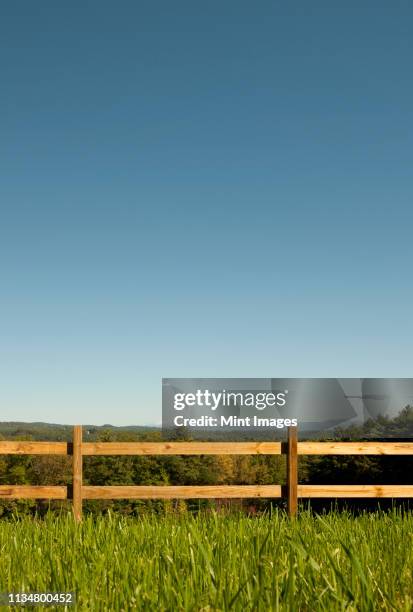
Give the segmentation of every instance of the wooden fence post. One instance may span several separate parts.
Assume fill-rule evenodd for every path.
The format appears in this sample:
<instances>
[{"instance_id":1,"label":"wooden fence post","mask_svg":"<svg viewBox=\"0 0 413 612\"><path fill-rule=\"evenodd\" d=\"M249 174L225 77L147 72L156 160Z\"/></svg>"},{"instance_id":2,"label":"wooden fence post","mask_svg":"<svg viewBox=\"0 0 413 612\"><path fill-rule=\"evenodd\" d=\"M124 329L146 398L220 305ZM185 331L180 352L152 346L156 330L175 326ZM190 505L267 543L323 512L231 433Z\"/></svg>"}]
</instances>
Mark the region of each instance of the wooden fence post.
<instances>
[{"instance_id":1,"label":"wooden fence post","mask_svg":"<svg viewBox=\"0 0 413 612\"><path fill-rule=\"evenodd\" d=\"M82 425L75 425L73 429L73 506L74 518L78 523L82 520Z\"/></svg>"},{"instance_id":2,"label":"wooden fence post","mask_svg":"<svg viewBox=\"0 0 413 612\"><path fill-rule=\"evenodd\" d=\"M289 426L288 431L287 458L287 503L288 515L292 518L296 516L297 512L298 467L297 446L297 426Z\"/></svg>"}]
</instances>

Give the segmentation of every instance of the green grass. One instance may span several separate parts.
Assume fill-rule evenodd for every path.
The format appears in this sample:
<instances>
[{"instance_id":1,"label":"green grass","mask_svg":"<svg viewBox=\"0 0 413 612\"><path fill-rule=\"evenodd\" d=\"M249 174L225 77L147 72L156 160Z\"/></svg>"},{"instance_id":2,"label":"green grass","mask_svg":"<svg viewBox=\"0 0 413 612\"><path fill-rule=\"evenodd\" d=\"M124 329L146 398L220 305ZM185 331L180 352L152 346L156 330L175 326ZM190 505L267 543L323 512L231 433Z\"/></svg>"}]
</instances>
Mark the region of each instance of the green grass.
<instances>
[{"instance_id":1,"label":"green grass","mask_svg":"<svg viewBox=\"0 0 413 612\"><path fill-rule=\"evenodd\" d=\"M172 610L260 610L356 611L400 610L411 612L413 605L413 514L394 512L367 514L356 517L346 513L332 513L317 517L304 511L298 520L290 522L281 511L270 516L253 517L219 514L148 516L141 518L122 518L117 515L102 517L88 517L78 527L69 516L0 521L0 590L27 591L77 591L78 610Z\"/></svg>"}]
</instances>

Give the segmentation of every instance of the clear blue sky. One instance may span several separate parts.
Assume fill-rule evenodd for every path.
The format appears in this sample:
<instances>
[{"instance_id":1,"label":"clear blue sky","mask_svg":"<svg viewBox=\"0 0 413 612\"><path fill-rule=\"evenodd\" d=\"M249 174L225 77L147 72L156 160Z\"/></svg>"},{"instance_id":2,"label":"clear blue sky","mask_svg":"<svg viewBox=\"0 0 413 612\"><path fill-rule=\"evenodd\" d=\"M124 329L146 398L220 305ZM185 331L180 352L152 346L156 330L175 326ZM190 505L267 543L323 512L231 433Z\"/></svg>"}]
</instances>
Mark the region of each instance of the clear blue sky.
<instances>
[{"instance_id":1,"label":"clear blue sky","mask_svg":"<svg viewBox=\"0 0 413 612\"><path fill-rule=\"evenodd\" d=\"M16 0L0 7L1 130L0 151L0 420L130 424L155 423L161 420L161 377L410 376L412 359L413 81L413 6L411 2L248 2L242 1L178 2L24 2Z\"/></svg>"}]
</instances>

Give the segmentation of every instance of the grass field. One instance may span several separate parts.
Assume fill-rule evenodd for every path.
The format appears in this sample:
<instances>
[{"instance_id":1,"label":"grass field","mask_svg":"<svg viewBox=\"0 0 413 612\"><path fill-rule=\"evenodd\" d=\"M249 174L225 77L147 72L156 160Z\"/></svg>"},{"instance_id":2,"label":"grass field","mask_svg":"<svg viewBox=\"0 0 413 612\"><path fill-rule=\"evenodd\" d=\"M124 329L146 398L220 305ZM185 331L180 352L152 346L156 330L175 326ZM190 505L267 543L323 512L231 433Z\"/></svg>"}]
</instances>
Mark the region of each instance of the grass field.
<instances>
[{"instance_id":1,"label":"grass field","mask_svg":"<svg viewBox=\"0 0 413 612\"><path fill-rule=\"evenodd\" d=\"M87 517L80 526L75 525L70 516L0 521L0 591L77 591L78 610L263 610L323 610L330 612L337 610L375 611L380 610L402 610L409 612L413 609L413 515L394 511L353 517L345 513L332 513L319 517L303 511L298 520L290 522L281 511L270 516L253 517L215 514L147 517L127 519L115 515L98 518Z\"/></svg>"}]
</instances>

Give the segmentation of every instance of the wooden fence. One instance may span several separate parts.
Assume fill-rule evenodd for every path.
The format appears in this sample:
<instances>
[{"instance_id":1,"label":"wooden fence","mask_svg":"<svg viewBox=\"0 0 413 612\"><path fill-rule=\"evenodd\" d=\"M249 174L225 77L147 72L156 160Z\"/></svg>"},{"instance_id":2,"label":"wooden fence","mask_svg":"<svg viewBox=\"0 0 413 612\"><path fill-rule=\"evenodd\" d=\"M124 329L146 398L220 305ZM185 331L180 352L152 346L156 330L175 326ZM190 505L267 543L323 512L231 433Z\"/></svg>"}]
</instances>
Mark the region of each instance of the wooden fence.
<instances>
[{"instance_id":1,"label":"wooden fence","mask_svg":"<svg viewBox=\"0 0 413 612\"><path fill-rule=\"evenodd\" d=\"M82 500L87 499L167 499L216 498L283 498L287 500L289 516L296 516L298 498L413 498L413 485L298 485L298 455L413 455L413 442L319 442L313 441L297 442L297 427L289 427L288 442L82 442L82 426L77 425L73 431L73 442L0 441L0 454L35 455L73 455L73 478L72 487L62 486L0 485L0 499L72 499L75 519L80 522L82 515ZM84 456L110 455L278 455L285 454L287 458L287 483L285 487L277 485L152 486L85 486L82 481L82 465Z\"/></svg>"}]
</instances>

